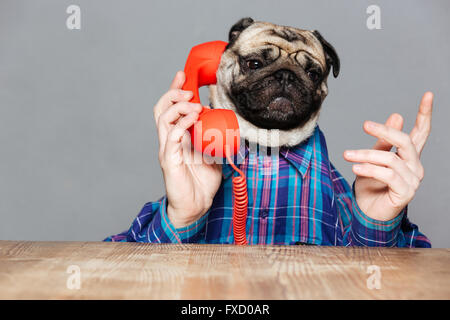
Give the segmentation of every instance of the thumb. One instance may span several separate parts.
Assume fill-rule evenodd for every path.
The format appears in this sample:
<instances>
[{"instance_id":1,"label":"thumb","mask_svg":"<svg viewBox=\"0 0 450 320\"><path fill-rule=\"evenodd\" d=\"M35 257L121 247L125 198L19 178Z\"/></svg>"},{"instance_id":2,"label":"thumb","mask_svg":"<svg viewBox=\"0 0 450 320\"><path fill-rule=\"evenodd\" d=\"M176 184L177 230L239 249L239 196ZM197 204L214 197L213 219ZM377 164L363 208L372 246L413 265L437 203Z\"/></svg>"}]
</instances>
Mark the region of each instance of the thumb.
<instances>
[{"instance_id":1,"label":"thumb","mask_svg":"<svg viewBox=\"0 0 450 320\"><path fill-rule=\"evenodd\" d=\"M186 79L186 77L184 71L178 71L175 76L170 86L170 89L181 89Z\"/></svg>"},{"instance_id":2,"label":"thumb","mask_svg":"<svg viewBox=\"0 0 450 320\"><path fill-rule=\"evenodd\" d=\"M404 121L402 116L401 115L397 113L392 113L388 118L385 123L386 126L399 130L402 130ZM393 145L389 143L382 139L378 139L374 146L373 147L374 150L386 151L390 151Z\"/></svg>"}]
</instances>

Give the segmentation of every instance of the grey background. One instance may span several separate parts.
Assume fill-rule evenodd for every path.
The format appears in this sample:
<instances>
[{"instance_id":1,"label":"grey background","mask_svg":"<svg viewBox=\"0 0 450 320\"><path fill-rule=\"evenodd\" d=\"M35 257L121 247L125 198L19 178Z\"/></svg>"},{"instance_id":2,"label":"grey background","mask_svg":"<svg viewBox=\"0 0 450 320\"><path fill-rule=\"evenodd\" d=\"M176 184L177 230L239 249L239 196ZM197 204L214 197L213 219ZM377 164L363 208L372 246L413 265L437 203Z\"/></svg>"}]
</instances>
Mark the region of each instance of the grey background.
<instances>
[{"instance_id":1,"label":"grey background","mask_svg":"<svg viewBox=\"0 0 450 320\"><path fill-rule=\"evenodd\" d=\"M450 247L448 202L450 187L448 157L450 153L447 127L450 114L449 79L450 62L449 19L450 3L446 1L163 1L112 1L108 0L36 1L0 0L0 239L21 240L102 240L105 236L126 230L145 202L159 198L165 192L157 158L157 140L152 111L153 105L166 90L175 72L183 67L189 48L198 43L217 39L226 40L230 26L243 16L308 29L317 29L336 47L342 62L341 76L329 80L329 96L324 102L320 124L326 135L331 159L349 181L353 181L351 166L342 159L342 152L347 148L371 147L375 139L368 136L361 129L364 120L384 121L391 112L398 112L405 116L408 133L413 126L420 98L426 90L432 90L436 96L432 133L423 155L426 177L410 207L410 217L431 240L435 247ZM66 28L66 7L74 3L81 7L82 29L71 31ZM368 30L366 9L371 3L381 6L382 30Z\"/></svg>"}]
</instances>

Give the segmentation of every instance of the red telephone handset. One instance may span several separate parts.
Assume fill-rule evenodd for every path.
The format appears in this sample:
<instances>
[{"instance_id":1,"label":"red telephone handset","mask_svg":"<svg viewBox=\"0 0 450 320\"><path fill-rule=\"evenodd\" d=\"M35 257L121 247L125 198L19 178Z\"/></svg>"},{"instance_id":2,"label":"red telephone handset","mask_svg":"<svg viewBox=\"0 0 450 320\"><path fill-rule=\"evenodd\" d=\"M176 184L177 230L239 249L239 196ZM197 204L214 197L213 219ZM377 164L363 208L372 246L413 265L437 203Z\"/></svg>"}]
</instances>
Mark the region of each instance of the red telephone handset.
<instances>
[{"instance_id":1,"label":"red telephone handset","mask_svg":"<svg viewBox=\"0 0 450 320\"><path fill-rule=\"evenodd\" d=\"M241 170L234 165L231 156L238 153L240 140L239 133L239 127L236 115L232 110L220 109L210 109L203 107L196 124L189 129L191 136L191 140L192 144L197 151L213 156L220 155L227 158L232 167L241 175L233 178L233 191L234 199L233 222L233 232L236 244L247 244L246 235L246 226L248 199L245 176ZM216 73L219 66L221 57L226 47L227 43L222 41L212 41L195 46L192 48L187 59L184 71L186 76L186 81L181 89L193 91L193 98L189 101L200 104L199 87L217 83ZM214 129L215 134L220 133L222 143L214 144L215 141L211 141L211 135L207 134L209 129ZM211 144L215 147L211 149Z\"/></svg>"},{"instance_id":2,"label":"red telephone handset","mask_svg":"<svg viewBox=\"0 0 450 320\"><path fill-rule=\"evenodd\" d=\"M233 111L224 109L213 109L203 108L198 120L198 124L190 129L192 144L197 151L213 156L221 156L225 157L228 154L233 155L237 153L239 149L239 126L236 116ZM222 41L213 41L198 45L192 48L187 59L184 72L186 76L186 81L182 89L193 91L193 97L190 102L200 103L199 91L198 88L206 85L217 84L216 73L219 66L221 56L225 49L227 43ZM221 134L222 145L214 145L210 135L205 134L210 129L214 129L214 135ZM235 135L230 137L233 130Z\"/></svg>"}]
</instances>

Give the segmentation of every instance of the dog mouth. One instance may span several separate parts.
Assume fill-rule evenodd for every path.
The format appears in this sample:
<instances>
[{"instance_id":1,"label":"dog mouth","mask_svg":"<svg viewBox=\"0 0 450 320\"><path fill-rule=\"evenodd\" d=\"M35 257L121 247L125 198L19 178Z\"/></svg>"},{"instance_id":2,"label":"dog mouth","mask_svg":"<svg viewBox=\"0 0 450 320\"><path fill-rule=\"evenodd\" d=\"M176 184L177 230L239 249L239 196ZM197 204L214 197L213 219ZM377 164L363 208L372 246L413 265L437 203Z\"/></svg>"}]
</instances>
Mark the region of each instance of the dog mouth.
<instances>
[{"instance_id":1,"label":"dog mouth","mask_svg":"<svg viewBox=\"0 0 450 320\"><path fill-rule=\"evenodd\" d=\"M285 114L288 114L293 112L295 107L291 100L286 97L282 96L279 96L272 100L267 106L267 108L269 112L277 112Z\"/></svg>"},{"instance_id":2,"label":"dog mouth","mask_svg":"<svg viewBox=\"0 0 450 320\"><path fill-rule=\"evenodd\" d=\"M263 107L255 114L255 118L259 118L261 122L260 124L267 128L275 128L282 127L293 120L296 116L296 107L293 100L288 97L284 95L278 95L273 98Z\"/></svg>"},{"instance_id":3,"label":"dog mouth","mask_svg":"<svg viewBox=\"0 0 450 320\"><path fill-rule=\"evenodd\" d=\"M296 106L293 100L284 95L277 95L270 100L269 102L254 106L251 111L247 108L244 109L238 108L243 116L249 121L261 128L272 129L286 129L295 125L299 119L296 110Z\"/></svg>"}]
</instances>

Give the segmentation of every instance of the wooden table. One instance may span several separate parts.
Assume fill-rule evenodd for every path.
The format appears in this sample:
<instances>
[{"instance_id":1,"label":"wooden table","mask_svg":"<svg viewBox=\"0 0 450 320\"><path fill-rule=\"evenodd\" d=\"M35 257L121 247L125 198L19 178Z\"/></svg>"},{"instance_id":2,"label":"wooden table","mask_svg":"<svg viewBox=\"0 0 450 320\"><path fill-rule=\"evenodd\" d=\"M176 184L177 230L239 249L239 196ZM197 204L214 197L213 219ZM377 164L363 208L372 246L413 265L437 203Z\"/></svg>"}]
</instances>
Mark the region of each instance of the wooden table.
<instances>
[{"instance_id":1,"label":"wooden table","mask_svg":"<svg viewBox=\"0 0 450 320\"><path fill-rule=\"evenodd\" d=\"M0 299L7 299L374 299L450 299L450 249L395 249L324 247L308 246L252 246L240 247L229 245L170 245L88 242L26 242L0 241ZM368 289L367 278L373 287L377 267L381 276L379 289ZM80 289L76 288L75 276L80 280ZM377 266L370 269L374 273L367 273L369 266Z\"/></svg>"}]
</instances>

